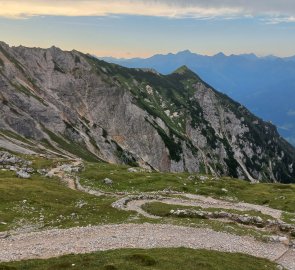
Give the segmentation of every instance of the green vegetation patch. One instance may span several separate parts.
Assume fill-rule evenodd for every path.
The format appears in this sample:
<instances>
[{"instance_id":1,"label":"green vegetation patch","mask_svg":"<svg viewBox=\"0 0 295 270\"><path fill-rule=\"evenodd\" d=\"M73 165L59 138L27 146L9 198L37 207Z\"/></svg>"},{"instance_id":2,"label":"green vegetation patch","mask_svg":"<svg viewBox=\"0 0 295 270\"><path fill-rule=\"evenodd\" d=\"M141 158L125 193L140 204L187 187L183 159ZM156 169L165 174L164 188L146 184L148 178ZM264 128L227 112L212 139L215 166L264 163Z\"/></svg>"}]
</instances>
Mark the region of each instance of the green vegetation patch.
<instances>
[{"instance_id":1,"label":"green vegetation patch","mask_svg":"<svg viewBox=\"0 0 295 270\"><path fill-rule=\"evenodd\" d=\"M26 138L12 131L8 130L2 130L1 128L0 132L0 136L2 134L10 138L12 138L25 143L29 145L32 145L32 142Z\"/></svg>"},{"instance_id":2,"label":"green vegetation patch","mask_svg":"<svg viewBox=\"0 0 295 270\"><path fill-rule=\"evenodd\" d=\"M267 205L273 208L293 213L295 212L295 184L276 184L266 183L252 184L246 181L226 177L214 180L213 176L207 176L207 180L200 180L201 176L196 174L184 173L141 172L131 173L127 171L128 167L124 166L100 163L86 163L86 168L80 175L82 184L88 186L102 190L115 192L117 191L140 192L161 191L165 189L201 195L210 196L227 200L240 201L261 205ZM114 180L113 185L109 186L104 185L102 181L105 177ZM189 177L192 177L191 181Z\"/></svg>"},{"instance_id":3,"label":"green vegetation patch","mask_svg":"<svg viewBox=\"0 0 295 270\"><path fill-rule=\"evenodd\" d=\"M60 147L68 152L73 154L87 161L97 161L100 159L99 158L89 151L87 149L85 145L84 146L76 142L71 141L69 142L65 141L62 137L57 135L51 131L43 127L44 131L49 135L51 139L57 143Z\"/></svg>"},{"instance_id":4,"label":"green vegetation patch","mask_svg":"<svg viewBox=\"0 0 295 270\"><path fill-rule=\"evenodd\" d=\"M226 253L214 251L200 250L196 250L184 248L168 248L166 249L152 249L148 250L136 249L123 249L108 251L98 252L90 254L70 255L60 257L46 260L32 260L0 264L0 270L35 270L40 269L45 270L72 269L95 270L142 270L146 269L161 270L234 270L261 270L265 269L270 270L276 270L276 264L267 260L237 253Z\"/></svg>"},{"instance_id":5,"label":"green vegetation patch","mask_svg":"<svg viewBox=\"0 0 295 270\"><path fill-rule=\"evenodd\" d=\"M125 221L131 216L136 215L132 212L119 211L111 207L111 203L116 199L111 197L97 197L76 191L70 189L61 184L59 180L46 178L40 175L34 174L31 179L22 179L16 178L14 172L6 171L0 171L0 231L12 230L24 227L30 227L39 229L55 227L64 228L99 224L120 223ZM39 167L40 163L35 165Z\"/></svg>"},{"instance_id":6,"label":"green vegetation patch","mask_svg":"<svg viewBox=\"0 0 295 270\"><path fill-rule=\"evenodd\" d=\"M274 219L270 216L264 214L258 211L253 210L249 211L241 211L233 209L213 208L205 208L190 206L176 205L172 205L160 202L150 202L152 203L147 203L142 206L143 210L153 215L164 217L173 216L175 216L170 214L171 209L172 210L200 210L210 212L218 212L223 211L229 213L243 215L248 214L246 215L253 216L258 216L265 220L270 219Z\"/></svg>"},{"instance_id":7,"label":"green vegetation patch","mask_svg":"<svg viewBox=\"0 0 295 270\"><path fill-rule=\"evenodd\" d=\"M126 191L131 192L145 192L162 190L168 188L172 188L179 191L187 191L184 181L190 175L187 173L178 173L180 174L173 173L149 172L140 172L140 168L135 168L139 171L131 173L127 171L129 167L121 165L102 163L85 163L86 167L84 171L79 174L81 180L81 184L105 191L116 192ZM105 185L102 180L106 178L109 178L113 180L113 185Z\"/></svg>"}]
</instances>

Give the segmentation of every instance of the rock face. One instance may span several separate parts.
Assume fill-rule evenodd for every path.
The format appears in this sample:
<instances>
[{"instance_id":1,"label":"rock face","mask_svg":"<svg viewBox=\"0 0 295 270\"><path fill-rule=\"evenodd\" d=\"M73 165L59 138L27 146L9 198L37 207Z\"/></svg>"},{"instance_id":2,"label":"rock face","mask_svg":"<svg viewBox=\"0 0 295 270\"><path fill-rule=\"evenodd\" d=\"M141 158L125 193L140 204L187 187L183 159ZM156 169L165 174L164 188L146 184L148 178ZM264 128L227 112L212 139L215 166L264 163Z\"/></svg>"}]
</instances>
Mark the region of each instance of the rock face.
<instances>
[{"instance_id":1,"label":"rock face","mask_svg":"<svg viewBox=\"0 0 295 270\"><path fill-rule=\"evenodd\" d=\"M54 47L47 49L16 47L10 47L4 43L0 43L0 141L5 142L34 151L93 160L101 159L112 163L121 163L164 171L178 172L183 171L210 173L217 175L227 175L248 179L252 181L263 180L290 182L295 181L295 149L280 137L272 124L264 122L250 113L247 109L211 88L194 73L185 67L180 68L170 75L165 76L149 70L130 69L107 63L76 51L66 52Z\"/></svg>"}]
</instances>

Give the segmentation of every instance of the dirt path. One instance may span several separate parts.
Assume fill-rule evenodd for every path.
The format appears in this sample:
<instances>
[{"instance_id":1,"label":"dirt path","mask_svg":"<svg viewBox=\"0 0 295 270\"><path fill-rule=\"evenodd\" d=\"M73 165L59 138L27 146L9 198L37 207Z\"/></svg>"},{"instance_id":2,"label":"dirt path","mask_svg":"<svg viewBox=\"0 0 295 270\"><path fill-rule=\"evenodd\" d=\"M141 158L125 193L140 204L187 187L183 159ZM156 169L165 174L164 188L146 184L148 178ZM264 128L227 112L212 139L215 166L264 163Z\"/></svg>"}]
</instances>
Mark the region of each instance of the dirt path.
<instances>
[{"instance_id":1,"label":"dirt path","mask_svg":"<svg viewBox=\"0 0 295 270\"><path fill-rule=\"evenodd\" d=\"M242 211L247 211L252 210L259 211L264 214L269 215L276 219L280 219L282 214L282 211L265 206L241 202L236 203L234 202L230 202L212 198L213 197L207 197L199 195L191 194L184 194L185 197L202 202L198 206L205 207L209 208L207 207L230 209L234 209Z\"/></svg>"},{"instance_id":2,"label":"dirt path","mask_svg":"<svg viewBox=\"0 0 295 270\"><path fill-rule=\"evenodd\" d=\"M142 207L144 204L154 202L158 202L158 200L133 200L135 201L131 201L127 204L125 209L123 210L131 211L135 211L146 217L155 219L159 219L160 217L153 215L150 214L143 210ZM165 201L161 201L161 202L165 202L166 203Z\"/></svg>"},{"instance_id":3,"label":"dirt path","mask_svg":"<svg viewBox=\"0 0 295 270\"><path fill-rule=\"evenodd\" d=\"M237 252L246 254L275 261L279 258L278 262L290 270L295 270L295 250L290 250L283 256L287 249L284 245L280 244L258 242L254 238L245 236L239 236L211 230L170 225L146 224L122 224L120 225L113 225L97 226L59 230L58 229L39 232L16 235L5 239L0 239L0 246L2 247L0 253L0 261L4 262L37 258L47 258L59 256L72 253L76 254L87 253L102 250L106 250L124 248L145 248L168 247L185 247L197 249L204 249L228 252Z\"/></svg>"},{"instance_id":4,"label":"dirt path","mask_svg":"<svg viewBox=\"0 0 295 270\"><path fill-rule=\"evenodd\" d=\"M74 177L64 170L64 165L61 165L51 169L48 173L48 175L56 176L61 179L61 181L65 183L69 188L73 190L77 190L77 189ZM79 160L71 162L71 166L76 167L80 166L83 163Z\"/></svg>"},{"instance_id":5,"label":"dirt path","mask_svg":"<svg viewBox=\"0 0 295 270\"><path fill-rule=\"evenodd\" d=\"M168 204L172 205L193 206L204 208L214 208L231 209L243 211L255 210L267 215L269 215L278 220L280 220L281 215L282 211L273 209L267 207L256 205L244 203L233 203L225 201L219 200L209 197L199 196L197 195L192 197L190 193L189 198L193 198L191 200L187 200L178 198L166 198L159 200L145 200L147 199L141 200L133 200L128 202L124 210L131 210L136 211L141 214L147 217L156 218L158 217L153 216L144 211L141 207L146 203L159 201Z\"/></svg>"}]
</instances>

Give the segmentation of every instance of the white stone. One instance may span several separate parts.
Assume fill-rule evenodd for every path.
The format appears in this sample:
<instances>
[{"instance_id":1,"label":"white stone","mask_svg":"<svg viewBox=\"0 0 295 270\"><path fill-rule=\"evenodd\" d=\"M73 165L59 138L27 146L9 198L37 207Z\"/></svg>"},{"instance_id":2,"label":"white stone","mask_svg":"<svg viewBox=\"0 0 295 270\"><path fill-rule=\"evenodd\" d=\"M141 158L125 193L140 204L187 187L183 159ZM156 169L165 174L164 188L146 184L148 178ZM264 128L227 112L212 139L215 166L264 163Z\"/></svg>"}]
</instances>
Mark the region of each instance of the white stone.
<instances>
[{"instance_id":1,"label":"white stone","mask_svg":"<svg viewBox=\"0 0 295 270\"><path fill-rule=\"evenodd\" d=\"M113 184L113 180L109 179L110 178L105 178L103 181L104 184L108 185L112 185Z\"/></svg>"},{"instance_id":2,"label":"white stone","mask_svg":"<svg viewBox=\"0 0 295 270\"><path fill-rule=\"evenodd\" d=\"M139 171L135 168L128 168L127 171L133 173L137 172Z\"/></svg>"},{"instance_id":3,"label":"white stone","mask_svg":"<svg viewBox=\"0 0 295 270\"><path fill-rule=\"evenodd\" d=\"M17 171L16 174L19 178L28 179L32 176L28 173L22 170L19 171Z\"/></svg>"}]
</instances>

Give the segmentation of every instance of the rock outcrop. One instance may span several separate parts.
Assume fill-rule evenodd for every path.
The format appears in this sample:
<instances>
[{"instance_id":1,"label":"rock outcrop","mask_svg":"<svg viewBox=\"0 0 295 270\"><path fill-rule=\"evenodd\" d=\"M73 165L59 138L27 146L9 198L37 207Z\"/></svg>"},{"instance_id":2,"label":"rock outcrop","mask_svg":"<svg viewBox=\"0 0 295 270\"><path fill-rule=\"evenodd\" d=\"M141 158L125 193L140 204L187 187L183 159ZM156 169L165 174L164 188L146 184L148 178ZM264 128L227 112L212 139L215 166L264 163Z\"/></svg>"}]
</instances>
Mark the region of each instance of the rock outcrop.
<instances>
[{"instance_id":1,"label":"rock outcrop","mask_svg":"<svg viewBox=\"0 0 295 270\"><path fill-rule=\"evenodd\" d=\"M186 67L182 67L170 75L165 76L149 70L130 69L107 63L76 51L65 52L55 47L48 49L17 47L10 47L4 43L0 43L0 147L15 145L15 149L27 149L31 151L70 157L79 157L86 160L103 160L114 163L121 163L164 171L178 172L183 171L210 173L214 175L227 175L257 181L261 180L291 182L295 181L295 149L279 136L276 129L272 124L264 122L249 112L246 108L213 89Z\"/></svg>"}]
</instances>

